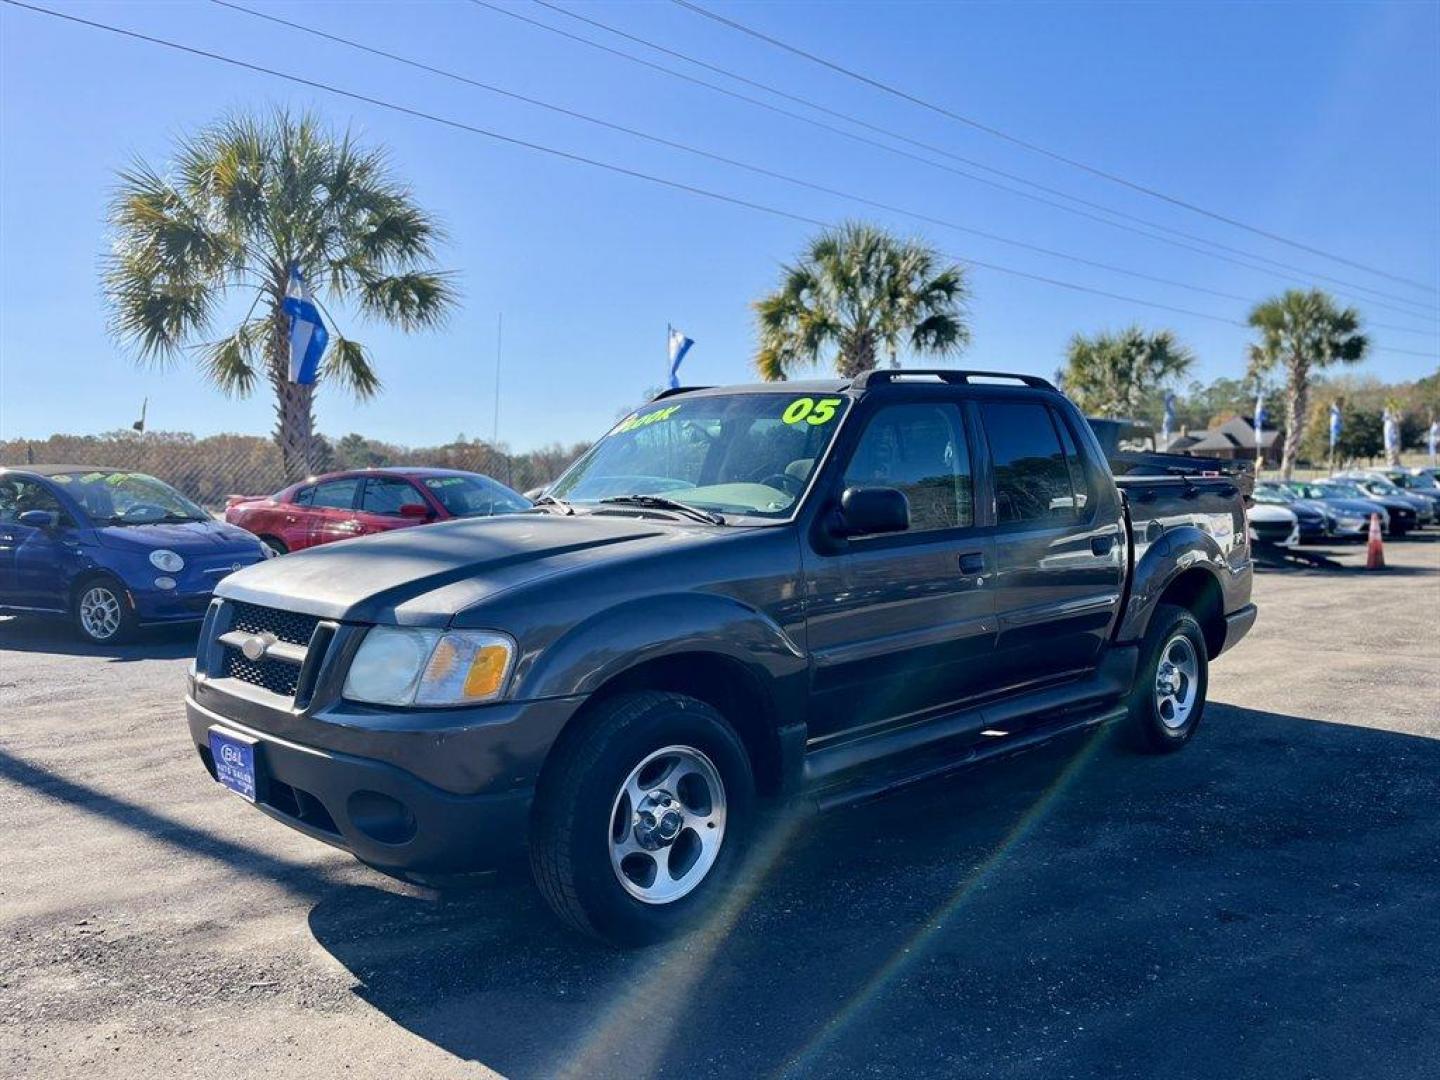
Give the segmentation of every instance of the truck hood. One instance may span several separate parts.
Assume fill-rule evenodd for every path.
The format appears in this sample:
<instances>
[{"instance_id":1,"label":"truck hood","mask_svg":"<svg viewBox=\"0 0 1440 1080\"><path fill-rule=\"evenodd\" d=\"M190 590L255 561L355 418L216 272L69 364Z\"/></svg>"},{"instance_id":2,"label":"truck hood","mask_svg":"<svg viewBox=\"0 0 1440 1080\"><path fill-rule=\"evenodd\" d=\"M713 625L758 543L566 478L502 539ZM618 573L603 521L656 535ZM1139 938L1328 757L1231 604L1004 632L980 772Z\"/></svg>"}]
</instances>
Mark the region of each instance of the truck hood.
<instances>
[{"instance_id":1,"label":"truck hood","mask_svg":"<svg viewBox=\"0 0 1440 1080\"><path fill-rule=\"evenodd\" d=\"M706 525L687 526L634 516L564 515L528 513L484 518L461 519L338 542L271 559L227 576L215 591L222 597L345 621L444 625L455 612L451 605L425 598L463 581L472 602L545 575L678 543L703 542L704 536L725 530Z\"/></svg>"}]
</instances>

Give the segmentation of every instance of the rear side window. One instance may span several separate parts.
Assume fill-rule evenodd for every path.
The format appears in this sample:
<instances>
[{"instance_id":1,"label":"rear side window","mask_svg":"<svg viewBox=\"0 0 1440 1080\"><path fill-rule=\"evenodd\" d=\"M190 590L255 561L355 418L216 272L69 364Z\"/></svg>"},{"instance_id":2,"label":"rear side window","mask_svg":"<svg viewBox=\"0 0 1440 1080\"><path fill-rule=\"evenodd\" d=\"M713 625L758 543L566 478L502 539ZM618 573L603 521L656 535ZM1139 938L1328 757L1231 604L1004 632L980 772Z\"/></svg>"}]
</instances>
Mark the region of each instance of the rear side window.
<instances>
[{"instance_id":1,"label":"rear side window","mask_svg":"<svg viewBox=\"0 0 1440 1080\"><path fill-rule=\"evenodd\" d=\"M1060 437L1064 453L1074 499L1074 509L1077 517L1083 517L1087 514L1090 501L1090 488L1083 459L1080 457L1077 446L1070 430L1063 416L1052 410L1051 417Z\"/></svg>"},{"instance_id":2,"label":"rear side window","mask_svg":"<svg viewBox=\"0 0 1440 1080\"><path fill-rule=\"evenodd\" d=\"M1076 500L1064 451L1048 409L1040 403L1010 402L985 402L980 407L994 465L997 522L1002 525L1009 523L1059 523L1075 520Z\"/></svg>"},{"instance_id":3,"label":"rear side window","mask_svg":"<svg viewBox=\"0 0 1440 1080\"><path fill-rule=\"evenodd\" d=\"M905 404L882 407L870 420L845 472L844 487L890 487L902 491L909 501L912 532L971 526L974 520L970 462L959 410L950 404Z\"/></svg>"},{"instance_id":4,"label":"rear side window","mask_svg":"<svg viewBox=\"0 0 1440 1080\"><path fill-rule=\"evenodd\" d=\"M408 481L396 478L371 477L367 480L362 500L361 509L366 512L376 514L398 516L403 505L410 504L424 505L424 499Z\"/></svg>"},{"instance_id":5,"label":"rear side window","mask_svg":"<svg viewBox=\"0 0 1440 1080\"><path fill-rule=\"evenodd\" d=\"M292 504L300 506L312 506L315 490L314 486L303 488L296 492L292 499Z\"/></svg>"},{"instance_id":6,"label":"rear side window","mask_svg":"<svg viewBox=\"0 0 1440 1080\"><path fill-rule=\"evenodd\" d=\"M317 508L353 509L360 478L353 477L328 481L316 485L311 505Z\"/></svg>"}]
</instances>

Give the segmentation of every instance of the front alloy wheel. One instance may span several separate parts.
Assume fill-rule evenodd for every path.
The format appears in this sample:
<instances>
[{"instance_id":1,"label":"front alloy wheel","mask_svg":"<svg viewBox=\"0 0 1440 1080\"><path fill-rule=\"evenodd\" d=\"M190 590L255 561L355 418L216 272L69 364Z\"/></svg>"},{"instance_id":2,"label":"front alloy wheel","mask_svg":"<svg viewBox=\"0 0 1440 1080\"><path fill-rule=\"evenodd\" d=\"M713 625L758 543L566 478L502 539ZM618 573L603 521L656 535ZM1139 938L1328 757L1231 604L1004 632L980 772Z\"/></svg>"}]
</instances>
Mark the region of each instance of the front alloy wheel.
<instances>
[{"instance_id":1,"label":"front alloy wheel","mask_svg":"<svg viewBox=\"0 0 1440 1080\"><path fill-rule=\"evenodd\" d=\"M113 644L125 640L133 630L133 617L119 588L107 581L97 581L83 587L76 602L75 613L76 626L85 638L96 644Z\"/></svg>"},{"instance_id":2,"label":"front alloy wheel","mask_svg":"<svg viewBox=\"0 0 1440 1080\"><path fill-rule=\"evenodd\" d=\"M726 801L723 781L708 757L694 747L674 745L653 752L636 765L617 792L611 814L610 861L619 882L630 895L647 904L667 904L687 895L702 882L718 857L725 833Z\"/></svg>"},{"instance_id":3,"label":"front alloy wheel","mask_svg":"<svg viewBox=\"0 0 1440 1080\"><path fill-rule=\"evenodd\" d=\"M540 893L557 915L571 927L616 945L631 946L657 942L702 923L724 892L745 851L756 793L750 758L734 727L709 703L675 692L646 690L616 694L595 704L563 735L542 772L536 793L529 836L531 869Z\"/></svg>"}]
</instances>

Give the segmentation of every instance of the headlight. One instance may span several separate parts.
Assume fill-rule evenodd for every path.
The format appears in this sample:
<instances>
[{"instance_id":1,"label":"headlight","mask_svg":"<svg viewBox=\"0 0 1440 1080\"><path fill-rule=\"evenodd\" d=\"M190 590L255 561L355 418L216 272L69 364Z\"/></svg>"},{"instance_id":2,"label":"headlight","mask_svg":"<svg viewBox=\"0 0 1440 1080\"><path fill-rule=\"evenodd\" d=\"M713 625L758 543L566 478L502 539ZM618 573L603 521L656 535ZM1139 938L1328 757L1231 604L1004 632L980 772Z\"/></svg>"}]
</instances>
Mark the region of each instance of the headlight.
<instances>
[{"instance_id":1,"label":"headlight","mask_svg":"<svg viewBox=\"0 0 1440 1080\"><path fill-rule=\"evenodd\" d=\"M1347 530L1357 530L1361 528L1365 525L1365 520L1358 517L1341 517L1338 523L1340 528Z\"/></svg>"},{"instance_id":2,"label":"headlight","mask_svg":"<svg viewBox=\"0 0 1440 1080\"><path fill-rule=\"evenodd\" d=\"M149 553L149 561L155 568L167 573L175 573L181 571L185 564L183 559L179 554L167 549L159 549Z\"/></svg>"},{"instance_id":3,"label":"headlight","mask_svg":"<svg viewBox=\"0 0 1440 1080\"><path fill-rule=\"evenodd\" d=\"M383 626L370 629L352 661L342 692L347 699L378 704L440 706L480 703L497 699L505 688L514 656L514 642L506 635L481 631L441 631Z\"/></svg>"}]
</instances>

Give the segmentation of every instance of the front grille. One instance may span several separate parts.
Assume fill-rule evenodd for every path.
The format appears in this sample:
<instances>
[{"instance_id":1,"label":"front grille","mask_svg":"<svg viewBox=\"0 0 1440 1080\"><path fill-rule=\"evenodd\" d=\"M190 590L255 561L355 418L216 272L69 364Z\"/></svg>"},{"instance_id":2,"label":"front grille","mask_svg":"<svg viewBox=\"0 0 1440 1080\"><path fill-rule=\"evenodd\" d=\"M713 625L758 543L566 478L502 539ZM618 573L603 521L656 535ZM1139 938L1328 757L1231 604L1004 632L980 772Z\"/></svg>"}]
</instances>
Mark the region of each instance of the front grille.
<instances>
[{"instance_id":1,"label":"front grille","mask_svg":"<svg viewBox=\"0 0 1440 1080\"><path fill-rule=\"evenodd\" d=\"M279 642L309 650L313 641L320 641L320 656L329 638L316 634L322 620L317 616L238 601L226 601L229 617L227 631L247 635L262 635ZM266 656L257 661L248 659L240 648L225 642L221 676L245 682L286 698L296 699L307 667L285 658ZM305 685L314 684L312 676ZM222 618L221 627L227 626Z\"/></svg>"},{"instance_id":2,"label":"front grille","mask_svg":"<svg viewBox=\"0 0 1440 1080\"><path fill-rule=\"evenodd\" d=\"M231 629L253 634L271 633L277 640L296 645L308 646L316 627L320 621L319 617L302 613L287 611L231 600Z\"/></svg>"},{"instance_id":3,"label":"front grille","mask_svg":"<svg viewBox=\"0 0 1440 1080\"><path fill-rule=\"evenodd\" d=\"M238 649L226 647L225 654L224 676L253 684L283 697L292 698L296 695L301 668L288 662L267 658L251 662Z\"/></svg>"}]
</instances>

